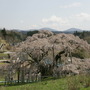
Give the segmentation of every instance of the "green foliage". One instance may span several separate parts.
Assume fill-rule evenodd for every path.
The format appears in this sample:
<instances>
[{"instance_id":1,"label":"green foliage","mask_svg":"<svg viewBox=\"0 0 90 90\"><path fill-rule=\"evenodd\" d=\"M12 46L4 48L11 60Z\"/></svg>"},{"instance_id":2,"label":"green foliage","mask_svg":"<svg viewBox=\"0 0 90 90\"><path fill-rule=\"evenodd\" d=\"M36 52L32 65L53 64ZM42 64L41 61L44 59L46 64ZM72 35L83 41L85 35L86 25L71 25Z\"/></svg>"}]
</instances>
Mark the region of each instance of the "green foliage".
<instances>
[{"instance_id":1,"label":"green foliage","mask_svg":"<svg viewBox=\"0 0 90 90\"><path fill-rule=\"evenodd\" d=\"M79 58L84 59L84 55L85 53L81 51L83 50L74 50L76 51L72 53L72 56L75 57Z\"/></svg>"},{"instance_id":2,"label":"green foliage","mask_svg":"<svg viewBox=\"0 0 90 90\"><path fill-rule=\"evenodd\" d=\"M72 51L72 56L75 57L82 59L86 58L90 58L90 52L88 52L82 48L80 49L75 49L73 53Z\"/></svg>"},{"instance_id":3,"label":"green foliage","mask_svg":"<svg viewBox=\"0 0 90 90\"><path fill-rule=\"evenodd\" d=\"M8 59L8 54L0 53L0 59L5 59L3 58Z\"/></svg>"},{"instance_id":4,"label":"green foliage","mask_svg":"<svg viewBox=\"0 0 90 90\"><path fill-rule=\"evenodd\" d=\"M29 36L33 36L31 35L38 33L38 30L33 31L29 31L26 33L15 31L11 30L7 30L4 28L5 29L1 29L0 32L0 37L1 37L9 43L9 44L14 45L22 41L27 40L25 39Z\"/></svg>"},{"instance_id":5,"label":"green foliage","mask_svg":"<svg viewBox=\"0 0 90 90\"><path fill-rule=\"evenodd\" d=\"M0 52L3 52L9 50L11 48L8 42L4 39L0 37L0 46L3 44L5 44L5 46L3 46L3 51L1 48Z\"/></svg>"},{"instance_id":6,"label":"green foliage","mask_svg":"<svg viewBox=\"0 0 90 90\"><path fill-rule=\"evenodd\" d=\"M14 32L15 31L10 31L9 33L8 31L7 40L6 38L7 42L14 44L15 44L22 41L23 39L20 33ZM9 38L11 39L8 39Z\"/></svg>"},{"instance_id":7,"label":"green foliage","mask_svg":"<svg viewBox=\"0 0 90 90\"><path fill-rule=\"evenodd\" d=\"M78 78L74 77L69 77L71 78L67 78L68 90L80 90L80 86L78 82Z\"/></svg>"},{"instance_id":8,"label":"green foliage","mask_svg":"<svg viewBox=\"0 0 90 90\"><path fill-rule=\"evenodd\" d=\"M88 90L90 89L90 76L89 74L85 74L87 75L79 75L67 78L68 90ZM89 88L89 89L88 89L88 88Z\"/></svg>"},{"instance_id":9,"label":"green foliage","mask_svg":"<svg viewBox=\"0 0 90 90\"><path fill-rule=\"evenodd\" d=\"M32 36L34 34L38 33L40 31L36 30L34 31L29 31L27 32L27 36Z\"/></svg>"},{"instance_id":10,"label":"green foliage","mask_svg":"<svg viewBox=\"0 0 90 90\"><path fill-rule=\"evenodd\" d=\"M4 27L1 31L2 36L6 39L6 34L7 36L6 30Z\"/></svg>"},{"instance_id":11,"label":"green foliage","mask_svg":"<svg viewBox=\"0 0 90 90\"><path fill-rule=\"evenodd\" d=\"M15 45L15 44L20 42L26 39L27 35L21 32L11 30L7 30L4 28L5 29L1 29L0 32L0 37L4 39L5 41L6 39L6 43L7 42L11 45Z\"/></svg>"},{"instance_id":12,"label":"green foliage","mask_svg":"<svg viewBox=\"0 0 90 90\"><path fill-rule=\"evenodd\" d=\"M90 45L90 31L76 32L78 31L74 32L75 37L76 36L79 36L80 38L86 40Z\"/></svg>"}]
</instances>

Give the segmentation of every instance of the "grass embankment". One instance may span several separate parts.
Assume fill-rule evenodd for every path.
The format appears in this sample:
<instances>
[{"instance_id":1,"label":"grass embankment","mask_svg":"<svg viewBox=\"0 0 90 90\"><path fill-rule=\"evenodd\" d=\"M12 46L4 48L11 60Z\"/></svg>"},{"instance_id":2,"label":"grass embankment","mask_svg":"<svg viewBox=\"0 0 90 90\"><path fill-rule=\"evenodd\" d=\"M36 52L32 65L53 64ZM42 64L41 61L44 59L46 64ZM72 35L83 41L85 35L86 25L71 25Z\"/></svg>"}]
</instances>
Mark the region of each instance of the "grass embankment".
<instances>
[{"instance_id":1,"label":"grass embankment","mask_svg":"<svg viewBox=\"0 0 90 90\"><path fill-rule=\"evenodd\" d=\"M0 60L3 60L6 59L4 60L8 59L8 54L0 53Z\"/></svg>"},{"instance_id":2,"label":"grass embankment","mask_svg":"<svg viewBox=\"0 0 90 90\"><path fill-rule=\"evenodd\" d=\"M0 90L90 90L90 76L86 77L88 76L74 76L72 77L68 77L60 79L53 79L45 80L40 82L25 84L21 85L11 86L6 87L2 86L1 85Z\"/></svg>"}]
</instances>

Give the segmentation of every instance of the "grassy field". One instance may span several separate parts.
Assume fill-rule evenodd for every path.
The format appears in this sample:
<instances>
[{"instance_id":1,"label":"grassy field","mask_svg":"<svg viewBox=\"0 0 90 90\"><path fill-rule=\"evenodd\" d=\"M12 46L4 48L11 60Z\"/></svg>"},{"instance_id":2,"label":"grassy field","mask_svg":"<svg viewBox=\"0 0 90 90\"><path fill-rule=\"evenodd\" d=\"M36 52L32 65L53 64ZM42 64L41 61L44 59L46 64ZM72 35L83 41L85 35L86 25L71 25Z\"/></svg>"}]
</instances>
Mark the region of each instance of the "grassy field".
<instances>
[{"instance_id":1,"label":"grassy field","mask_svg":"<svg viewBox=\"0 0 90 90\"><path fill-rule=\"evenodd\" d=\"M90 90L90 86L89 86L87 88L86 82L87 84L89 83L89 85L90 85L90 83L89 81L88 83L85 81L87 80L83 80L87 77L83 77L83 79L81 75L80 77L75 76L73 77L68 77L60 79L50 79L39 82L32 83L26 84L17 85L13 86L8 86L6 87L2 86L1 85L0 90Z\"/></svg>"},{"instance_id":2,"label":"grassy field","mask_svg":"<svg viewBox=\"0 0 90 90\"><path fill-rule=\"evenodd\" d=\"M8 59L8 54L0 53L0 60L3 60L6 59L4 60Z\"/></svg>"}]
</instances>

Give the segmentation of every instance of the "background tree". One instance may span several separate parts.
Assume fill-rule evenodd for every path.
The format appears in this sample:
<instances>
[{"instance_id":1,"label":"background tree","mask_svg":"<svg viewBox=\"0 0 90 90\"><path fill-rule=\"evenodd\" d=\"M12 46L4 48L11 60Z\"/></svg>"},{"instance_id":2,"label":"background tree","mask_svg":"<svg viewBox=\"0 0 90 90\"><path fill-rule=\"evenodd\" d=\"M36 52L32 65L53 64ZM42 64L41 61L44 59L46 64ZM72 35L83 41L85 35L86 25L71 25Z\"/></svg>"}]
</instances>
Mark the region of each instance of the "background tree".
<instances>
[{"instance_id":1,"label":"background tree","mask_svg":"<svg viewBox=\"0 0 90 90\"><path fill-rule=\"evenodd\" d=\"M2 35L4 38L5 40L6 38L6 34L7 36L6 29L4 27L1 31Z\"/></svg>"}]
</instances>

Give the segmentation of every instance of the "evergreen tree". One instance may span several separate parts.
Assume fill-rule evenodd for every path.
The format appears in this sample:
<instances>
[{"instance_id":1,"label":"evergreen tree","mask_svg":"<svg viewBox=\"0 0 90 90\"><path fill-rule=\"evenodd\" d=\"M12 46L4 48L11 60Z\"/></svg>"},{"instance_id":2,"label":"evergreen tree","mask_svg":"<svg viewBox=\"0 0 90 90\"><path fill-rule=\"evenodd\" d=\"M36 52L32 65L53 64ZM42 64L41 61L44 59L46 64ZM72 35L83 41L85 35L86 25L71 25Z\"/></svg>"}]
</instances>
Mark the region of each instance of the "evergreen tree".
<instances>
[{"instance_id":1,"label":"evergreen tree","mask_svg":"<svg viewBox=\"0 0 90 90\"><path fill-rule=\"evenodd\" d=\"M6 30L4 27L1 31L2 36L6 39L6 34L7 36Z\"/></svg>"}]
</instances>

